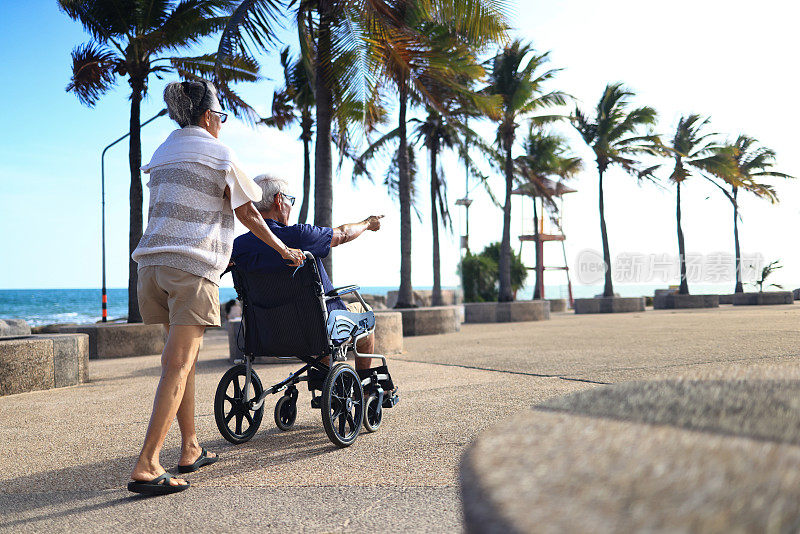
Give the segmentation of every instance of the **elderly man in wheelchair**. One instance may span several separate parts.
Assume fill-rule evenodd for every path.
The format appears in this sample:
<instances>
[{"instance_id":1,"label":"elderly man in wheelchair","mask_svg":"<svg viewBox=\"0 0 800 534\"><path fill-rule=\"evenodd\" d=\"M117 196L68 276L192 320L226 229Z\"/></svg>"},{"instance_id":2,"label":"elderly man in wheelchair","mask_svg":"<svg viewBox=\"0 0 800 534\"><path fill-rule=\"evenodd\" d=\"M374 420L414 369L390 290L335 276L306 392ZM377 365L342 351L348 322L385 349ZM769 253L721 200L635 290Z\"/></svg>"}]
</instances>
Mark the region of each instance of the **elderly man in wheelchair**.
<instances>
[{"instance_id":1,"label":"elderly man in wheelchair","mask_svg":"<svg viewBox=\"0 0 800 534\"><path fill-rule=\"evenodd\" d=\"M288 184L283 180L262 175L255 179L263 191L262 201L255 205L269 227L288 246L306 251L307 261L297 269L288 268L280 257L251 234L243 234L234 241L231 270L236 291L242 303L242 325L238 337L245 360L227 371L218 385L214 406L215 418L221 434L231 443L242 443L252 438L261 423L266 396L283 391L274 409L276 426L282 430L291 430L297 415L298 383L305 381L312 395L311 407L321 409L323 426L330 440L337 446L346 447L354 442L362 427L373 433L380 426L384 409L397 405L399 397L383 356L374 354L375 315L358 292L357 285L334 289L320 260L330 252L330 247L351 241L367 230L378 231L381 217L372 217L336 228L326 228L303 224L286 225L295 199L288 194ZM255 356L295 357L306 364L282 381L265 390L252 366ZM359 302L345 306L340 296L352 292ZM349 353L355 358L355 369L345 362ZM373 358L379 363L372 368Z\"/></svg>"}]
</instances>

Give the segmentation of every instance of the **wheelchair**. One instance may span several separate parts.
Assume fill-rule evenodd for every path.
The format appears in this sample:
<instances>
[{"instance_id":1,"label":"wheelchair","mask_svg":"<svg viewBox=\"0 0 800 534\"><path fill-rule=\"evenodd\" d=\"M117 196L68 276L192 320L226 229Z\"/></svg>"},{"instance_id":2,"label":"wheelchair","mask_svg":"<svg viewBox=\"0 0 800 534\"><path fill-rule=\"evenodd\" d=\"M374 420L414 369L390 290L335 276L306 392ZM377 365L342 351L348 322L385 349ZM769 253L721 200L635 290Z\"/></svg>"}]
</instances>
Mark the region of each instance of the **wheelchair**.
<instances>
[{"instance_id":1,"label":"wheelchair","mask_svg":"<svg viewBox=\"0 0 800 534\"><path fill-rule=\"evenodd\" d=\"M266 396L283 392L275 404L274 415L275 425L284 432L293 428L297 415L298 384L305 381L312 396L310 407L320 409L323 427L331 442L340 447L347 447L355 441L363 427L369 432L377 431L381 424L384 410L395 406L400 401L383 355L359 354L356 345L359 340L375 331L375 315L360 294L358 286L351 285L324 292L316 258L306 251L306 260L300 268L266 273L245 272L232 265L226 272L231 271L236 292L242 304L242 321L237 340L245 357L225 373L218 384L214 401L215 421L222 436L231 443L238 444L246 442L254 436L262 421ZM275 356L288 359L296 358L306 364L285 379L265 389L252 366L256 356ZM366 311L362 313L339 310L327 311L326 302L352 292ZM372 358L380 360L381 365L365 370L356 370L346 362L349 352L356 358ZM329 356L330 366L323 361Z\"/></svg>"}]
</instances>

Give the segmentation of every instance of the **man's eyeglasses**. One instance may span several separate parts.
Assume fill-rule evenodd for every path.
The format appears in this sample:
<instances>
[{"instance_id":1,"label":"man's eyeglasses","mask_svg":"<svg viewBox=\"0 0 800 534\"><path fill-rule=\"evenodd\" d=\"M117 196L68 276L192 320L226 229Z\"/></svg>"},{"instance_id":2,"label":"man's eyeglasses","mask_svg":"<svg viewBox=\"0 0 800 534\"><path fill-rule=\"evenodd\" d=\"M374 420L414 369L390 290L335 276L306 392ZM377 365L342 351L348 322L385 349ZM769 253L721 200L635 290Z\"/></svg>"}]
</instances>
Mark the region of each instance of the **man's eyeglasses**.
<instances>
[{"instance_id":1,"label":"man's eyeglasses","mask_svg":"<svg viewBox=\"0 0 800 534\"><path fill-rule=\"evenodd\" d=\"M220 116L220 121L221 123L225 123L227 119L228 114L223 112L212 110L208 110Z\"/></svg>"},{"instance_id":2,"label":"man's eyeglasses","mask_svg":"<svg viewBox=\"0 0 800 534\"><path fill-rule=\"evenodd\" d=\"M288 195L284 193L281 193L281 194L289 203L292 207L294 205L296 198L293 196Z\"/></svg>"}]
</instances>

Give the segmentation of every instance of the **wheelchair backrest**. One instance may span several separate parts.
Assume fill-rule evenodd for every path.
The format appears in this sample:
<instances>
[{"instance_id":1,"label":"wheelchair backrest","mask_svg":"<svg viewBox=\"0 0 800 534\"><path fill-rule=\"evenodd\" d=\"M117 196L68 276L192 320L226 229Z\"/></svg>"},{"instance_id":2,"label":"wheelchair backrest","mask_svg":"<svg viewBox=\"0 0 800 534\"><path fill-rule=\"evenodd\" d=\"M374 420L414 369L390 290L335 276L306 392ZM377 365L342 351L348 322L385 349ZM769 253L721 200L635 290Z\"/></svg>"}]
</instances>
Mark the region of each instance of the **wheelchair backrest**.
<instances>
[{"instance_id":1,"label":"wheelchair backrest","mask_svg":"<svg viewBox=\"0 0 800 534\"><path fill-rule=\"evenodd\" d=\"M307 261L296 273L294 267L276 272L244 272L234 266L231 270L235 287L243 303L242 322L244 333L244 353L251 356L317 356L329 353L329 341L326 333L325 318L320 298L322 286L313 261Z\"/></svg>"}]
</instances>

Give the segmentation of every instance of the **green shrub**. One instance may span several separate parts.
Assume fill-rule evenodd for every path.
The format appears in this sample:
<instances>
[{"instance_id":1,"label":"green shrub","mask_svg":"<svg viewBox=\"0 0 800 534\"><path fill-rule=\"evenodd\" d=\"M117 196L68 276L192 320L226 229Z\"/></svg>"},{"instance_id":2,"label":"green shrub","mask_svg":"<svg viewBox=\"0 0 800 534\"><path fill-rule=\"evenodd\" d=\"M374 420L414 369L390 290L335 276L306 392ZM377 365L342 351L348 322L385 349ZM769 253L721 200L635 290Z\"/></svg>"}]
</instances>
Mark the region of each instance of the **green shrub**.
<instances>
[{"instance_id":1,"label":"green shrub","mask_svg":"<svg viewBox=\"0 0 800 534\"><path fill-rule=\"evenodd\" d=\"M464 288L464 302L485 302L496 301L498 297L499 275L498 262L499 258L500 242L490 244L478 255L468 254L464 257L460 270ZM511 281L514 292L522 288L527 277L527 271L519 256L512 251Z\"/></svg>"}]
</instances>

